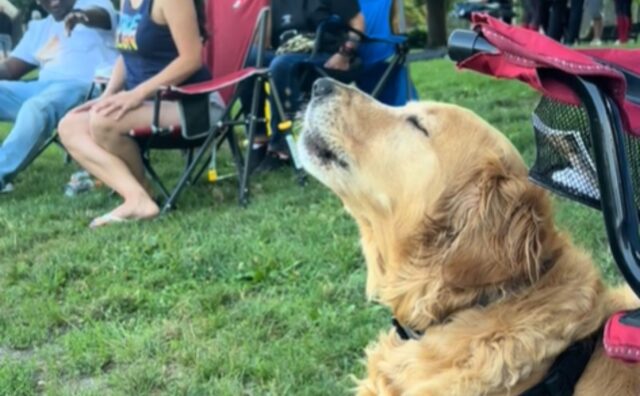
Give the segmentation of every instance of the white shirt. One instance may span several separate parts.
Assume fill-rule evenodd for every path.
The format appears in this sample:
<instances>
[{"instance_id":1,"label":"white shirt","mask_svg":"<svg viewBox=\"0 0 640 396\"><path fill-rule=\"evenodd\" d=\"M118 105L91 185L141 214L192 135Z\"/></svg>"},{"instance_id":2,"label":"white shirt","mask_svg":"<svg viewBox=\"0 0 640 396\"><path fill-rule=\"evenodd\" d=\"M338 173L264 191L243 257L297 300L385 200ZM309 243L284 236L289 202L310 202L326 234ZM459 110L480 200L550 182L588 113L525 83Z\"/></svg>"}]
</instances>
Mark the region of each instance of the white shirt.
<instances>
[{"instance_id":1,"label":"white shirt","mask_svg":"<svg viewBox=\"0 0 640 396\"><path fill-rule=\"evenodd\" d=\"M30 22L26 33L12 53L11 56L39 67L39 81L52 81L71 80L91 82L98 70L112 67L118 55L114 41L117 24L117 14L110 0L77 0L74 9L88 9L98 7L103 9L111 15L111 30L92 28L79 24L73 30L71 36L66 35L63 21L56 22L51 15L44 19Z\"/></svg>"}]
</instances>

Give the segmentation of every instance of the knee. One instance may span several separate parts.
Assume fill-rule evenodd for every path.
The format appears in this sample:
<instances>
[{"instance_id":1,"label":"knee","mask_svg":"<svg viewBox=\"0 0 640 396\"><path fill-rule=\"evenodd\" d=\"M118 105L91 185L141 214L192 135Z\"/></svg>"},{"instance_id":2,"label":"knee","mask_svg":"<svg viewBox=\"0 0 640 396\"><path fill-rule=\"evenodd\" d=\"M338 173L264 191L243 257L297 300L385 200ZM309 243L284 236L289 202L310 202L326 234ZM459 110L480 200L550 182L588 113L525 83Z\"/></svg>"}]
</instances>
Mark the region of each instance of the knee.
<instances>
[{"instance_id":1,"label":"knee","mask_svg":"<svg viewBox=\"0 0 640 396\"><path fill-rule=\"evenodd\" d=\"M276 56L272 61L269 67L272 72L280 71L287 63L287 58L286 56L280 55L281 56Z\"/></svg>"},{"instance_id":2,"label":"knee","mask_svg":"<svg viewBox=\"0 0 640 396\"><path fill-rule=\"evenodd\" d=\"M49 101L39 97L34 97L23 103L17 115L18 118L25 117L35 122L39 127L52 129L55 128L56 114L55 110Z\"/></svg>"},{"instance_id":3,"label":"knee","mask_svg":"<svg viewBox=\"0 0 640 396\"><path fill-rule=\"evenodd\" d=\"M281 56L276 56L269 67L270 70L274 79L280 79L288 75L299 62L299 61L287 55L279 55Z\"/></svg>"},{"instance_id":4,"label":"knee","mask_svg":"<svg viewBox=\"0 0 640 396\"><path fill-rule=\"evenodd\" d=\"M116 121L111 118L104 116L92 111L90 115L89 128L90 133L93 138L98 144L106 142L110 140L115 132L116 126Z\"/></svg>"},{"instance_id":5,"label":"knee","mask_svg":"<svg viewBox=\"0 0 640 396\"><path fill-rule=\"evenodd\" d=\"M86 130L88 126L86 121L86 117L81 114L71 113L64 116L58 125L58 134L61 140L65 146L72 143L74 139L74 137Z\"/></svg>"}]
</instances>

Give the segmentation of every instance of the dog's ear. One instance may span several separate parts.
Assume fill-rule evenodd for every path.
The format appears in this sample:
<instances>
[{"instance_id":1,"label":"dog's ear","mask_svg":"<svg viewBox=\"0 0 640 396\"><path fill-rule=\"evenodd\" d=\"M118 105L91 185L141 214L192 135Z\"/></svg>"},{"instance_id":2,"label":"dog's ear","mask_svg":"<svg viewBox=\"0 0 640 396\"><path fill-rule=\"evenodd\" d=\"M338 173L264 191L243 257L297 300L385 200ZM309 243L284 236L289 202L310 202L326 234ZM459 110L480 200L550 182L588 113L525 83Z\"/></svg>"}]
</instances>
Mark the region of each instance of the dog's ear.
<instances>
[{"instance_id":1,"label":"dog's ear","mask_svg":"<svg viewBox=\"0 0 640 396\"><path fill-rule=\"evenodd\" d=\"M551 224L549 201L544 191L529 182L523 169L511 169L502 158L492 158L480 162L478 167L470 170L442 196L441 207L447 220L441 224L446 224L449 241L442 251L441 260L444 280L449 286L462 288L479 287L522 281L534 281L539 277L544 244Z\"/></svg>"}]
</instances>

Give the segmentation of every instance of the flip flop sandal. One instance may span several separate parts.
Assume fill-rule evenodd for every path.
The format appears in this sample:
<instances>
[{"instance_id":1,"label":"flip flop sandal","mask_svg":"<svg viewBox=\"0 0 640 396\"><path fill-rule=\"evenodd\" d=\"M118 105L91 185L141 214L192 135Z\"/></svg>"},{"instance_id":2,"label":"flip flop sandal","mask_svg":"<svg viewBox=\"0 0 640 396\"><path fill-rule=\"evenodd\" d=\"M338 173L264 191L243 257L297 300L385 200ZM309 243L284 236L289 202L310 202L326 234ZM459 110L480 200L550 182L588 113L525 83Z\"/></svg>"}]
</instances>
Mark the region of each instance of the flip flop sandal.
<instances>
[{"instance_id":1,"label":"flip flop sandal","mask_svg":"<svg viewBox=\"0 0 640 396\"><path fill-rule=\"evenodd\" d=\"M132 219L127 219L116 216L110 212L92 220L89 226L90 229L94 229L98 228L112 224L124 223L132 221Z\"/></svg>"}]
</instances>

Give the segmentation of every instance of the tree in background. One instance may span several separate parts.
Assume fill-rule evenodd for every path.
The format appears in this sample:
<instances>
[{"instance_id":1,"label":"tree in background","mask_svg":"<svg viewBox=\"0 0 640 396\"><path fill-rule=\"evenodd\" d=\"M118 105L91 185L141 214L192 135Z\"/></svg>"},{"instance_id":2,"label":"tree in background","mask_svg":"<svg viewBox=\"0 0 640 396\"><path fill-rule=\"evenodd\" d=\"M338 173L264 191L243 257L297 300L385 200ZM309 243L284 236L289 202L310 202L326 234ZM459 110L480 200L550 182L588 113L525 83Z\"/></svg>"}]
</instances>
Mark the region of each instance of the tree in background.
<instances>
[{"instance_id":1,"label":"tree in background","mask_svg":"<svg viewBox=\"0 0 640 396\"><path fill-rule=\"evenodd\" d=\"M428 38L427 47L434 48L446 46L447 41L446 15L449 2L444 0L426 0L427 14L427 22Z\"/></svg>"},{"instance_id":2,"label":"tree in background","mask_svg":"<svg viewBox=\"0 0 640 396\"><path fill-rule=\"evenodd\" d=\"M407 22L408 28L412 29L419 28L423 29L427 26L425 25L426 17L426 9L424 0L404 0L405 17Z\"/></svg>"},{"instance_id":3,"label":"tree in background","mask_svg":"<svg viewBox=\"0 0 640 396\"><path fill-rule=\"evenodd\" d=\"M414 5L423 9L426 5L426 12L427 32L429 33L427 37L427 48L435 48L447 46L447 11L449 8L451 0L413 0Z\"/></svg>"},{"instance_id":4,"label":"tree in background","mask_svg":"<svg viewBox=\"0 0 640 396\"><path fill-rule=\"evenodd\" d=\"M415 28L425 25L428 33L427 40L427 48L437 48L446 46L447 38L446 16L452 2L451 0L404 0L406 10L407 18L409 25Z\"/></svg>"}]
</instances>

